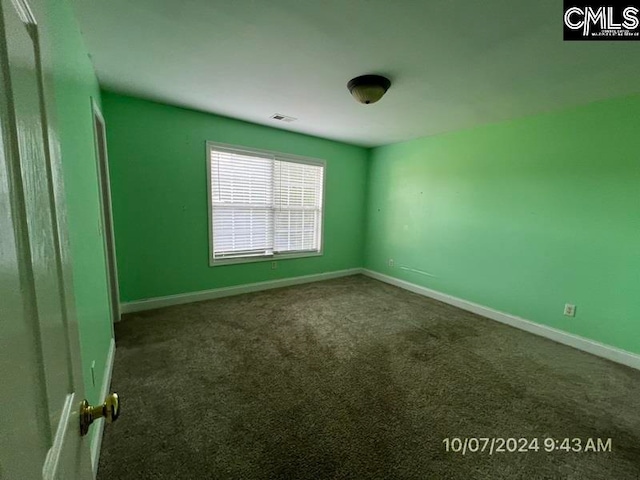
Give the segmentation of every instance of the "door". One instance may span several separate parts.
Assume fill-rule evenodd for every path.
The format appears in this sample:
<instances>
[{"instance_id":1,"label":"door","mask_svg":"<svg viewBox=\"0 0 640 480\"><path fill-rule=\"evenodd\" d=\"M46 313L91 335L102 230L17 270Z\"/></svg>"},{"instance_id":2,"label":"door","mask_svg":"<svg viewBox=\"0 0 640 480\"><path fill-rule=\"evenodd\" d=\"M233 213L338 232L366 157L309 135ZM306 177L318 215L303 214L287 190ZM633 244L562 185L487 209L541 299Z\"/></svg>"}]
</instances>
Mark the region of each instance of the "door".
<instances>
[{"instance_id":1,"label":"door","mask_svg":"<svg viewBox=\"0 0 640 480\"><path fill-rule=\"evenodd\" d=\"M107 273L107 284L109 288L112 321L117 323L120 319L119 290L117 276L117 270L111 201L108 160L105 123L101 112L95 101L92 100L92 106L94 129L94 137L96 149L97 171L99 183L100 198L106 269Z\"/></svg>"},{"instance_id":2,"label":"door","mask_svg":"<svg viewBox=\"0 0 640 480\"><path fill-rule=\"evenodd\" d=\"M47 122L41 65L38 24L25 0L0 0L0 289L0 479L5 480L57 479L72 480L88 480L92 478L88 437L80 437L79 408L84 397L79 350L79 342L72 295L61 174L57 156L52 158L49 140L56 130Z\"/></svg>"}]
</instances>

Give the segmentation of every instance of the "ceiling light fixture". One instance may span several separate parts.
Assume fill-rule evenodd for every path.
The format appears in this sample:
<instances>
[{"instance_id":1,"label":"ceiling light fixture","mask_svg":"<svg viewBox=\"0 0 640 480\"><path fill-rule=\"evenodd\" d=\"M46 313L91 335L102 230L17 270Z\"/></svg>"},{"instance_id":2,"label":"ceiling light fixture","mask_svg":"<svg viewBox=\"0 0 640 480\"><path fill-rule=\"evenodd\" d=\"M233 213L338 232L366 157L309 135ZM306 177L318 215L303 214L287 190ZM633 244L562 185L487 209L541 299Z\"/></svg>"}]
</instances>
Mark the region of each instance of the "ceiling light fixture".
<instances>
[{"instance_id":1,"label":"ceiling light fixture","mask_svg":"<svg viewBox=\"0 0 640 480\"><path fill-rule=\"evenodd\" d=\"M359 102L365 104L369 104L376 103L386 92L392 84L388 78L378 75L363 75L352 79L348 82L347 87L354 98Z\"/></svg>"}]
</instances>

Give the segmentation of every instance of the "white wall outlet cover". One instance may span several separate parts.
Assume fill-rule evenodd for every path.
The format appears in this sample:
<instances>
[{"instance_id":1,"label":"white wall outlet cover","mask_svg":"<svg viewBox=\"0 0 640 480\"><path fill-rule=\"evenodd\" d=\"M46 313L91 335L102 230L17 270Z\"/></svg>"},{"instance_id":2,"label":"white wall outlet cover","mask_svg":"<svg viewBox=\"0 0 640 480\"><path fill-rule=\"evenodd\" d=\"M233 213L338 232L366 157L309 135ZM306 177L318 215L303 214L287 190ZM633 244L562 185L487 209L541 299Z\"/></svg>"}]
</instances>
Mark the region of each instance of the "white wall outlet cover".
<instances>
[{"instance_id":1,"label":"white wall outlet cover","mask_svg":"<svg viewBox=\"0 0 640 480\"><path fill-rule=\"evenodd\" d=\"M564 311L564 315L567 316L573 317L575 316L576 306L572 304L565 304Z\"/></svg>"},{"instance_id":2,"label":"white wall outlet cover","mask_svg":"<svg viewBox=\"0 0 640 480\"><path fill-rule=\"evenodd\" d=\"M390 267L394 267L394 261L393 259L389 259L388 262L388 266Z\"/></svg>"}]
</instances>

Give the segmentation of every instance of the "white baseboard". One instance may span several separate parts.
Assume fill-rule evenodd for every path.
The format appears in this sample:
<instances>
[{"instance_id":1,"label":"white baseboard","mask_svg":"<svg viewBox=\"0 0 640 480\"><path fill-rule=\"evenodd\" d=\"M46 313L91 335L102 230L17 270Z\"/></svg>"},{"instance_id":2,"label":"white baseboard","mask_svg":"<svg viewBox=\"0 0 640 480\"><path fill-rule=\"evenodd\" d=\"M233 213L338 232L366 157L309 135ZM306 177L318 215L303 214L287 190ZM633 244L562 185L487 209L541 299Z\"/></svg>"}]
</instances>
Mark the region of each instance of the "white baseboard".
<instances>
[{"instance_id":1,"label":"white baseboard","mask_svg":"<svg viewBox=\"0 0 640 480\"><path fill-rule=\"evenodd\" d=\"M289 286L360 274L394 285L421 295L426 296L479 315L552 340L612 361L640 370L640 355L540 324L506 313L402 280L367 269L357 268L254 283L236 286L148 299L121 304L121 313L129 313L206 300Z\"/></svg>"},{"instance_id":2,"label":"white baseboard","mask_svg":"<svg viewBox=\"0 0 640 480\"><path fill-rule=\"evenodd\" d=\"M147 299L137 301L122 303L120 309L122 314L155 309L169 306L189 303L219 298L241 294L289 286L308 283L353 275L362 273L362 268L354 268L344 270L287 278L214 289Z\"/></svg>"},{"instance_id":3,"label":"white baseboard","mask_svg":"<svg viewBox=\"0 0 640 480\"><path fill-rule=\"evenodd\" d=\"M94 437L91 446L91 460L94 480L96 479L97 475L100 454L104 428L105 425L103 417L94 423L91 428ZM102 386L100 394L100 400L104 399L109 393L113 368L115 357L115 342L112 337L106 361L104 373L102 379Z\"/></svg>"},{"instance_id":4,"label":"white baseboard","mask_svg":"<svg viewBox=\"0 0 640 480\"><path fill-rule=\"evenodd\" d=\"M413 292L425 296L432 298L459 308L514 327L552 340L557 342L636 369L640 369L640 355L610 346L550 327L535 323L513 315L502 312L421 286L364 268L361 272L370 277Z\"/></svg>"}]
</instances>

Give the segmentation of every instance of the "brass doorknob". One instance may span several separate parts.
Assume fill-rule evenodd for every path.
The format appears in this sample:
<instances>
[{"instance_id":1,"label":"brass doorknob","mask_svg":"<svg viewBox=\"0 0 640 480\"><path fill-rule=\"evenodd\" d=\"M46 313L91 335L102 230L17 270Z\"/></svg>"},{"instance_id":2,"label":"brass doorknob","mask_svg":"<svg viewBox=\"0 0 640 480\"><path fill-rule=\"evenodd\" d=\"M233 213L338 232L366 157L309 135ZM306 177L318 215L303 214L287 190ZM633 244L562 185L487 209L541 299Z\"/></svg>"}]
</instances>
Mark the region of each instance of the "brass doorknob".
<instances>
[{"instance_id":1,"label":"brass doorknob","mask_svg":"<svg viewBox=\"0 0 640 480\"><path fill-rule=\"evenodd\" d=\"M95 406L91 406L86 399L81 403L80 410L80 432L81 436L87 435L90 425L96 420L104 417L107 423L110 423L114 421L119 417L120 411L120 403L117 393L112 393L107 396L103 404Z\"/></svg>"}]
</instances>

